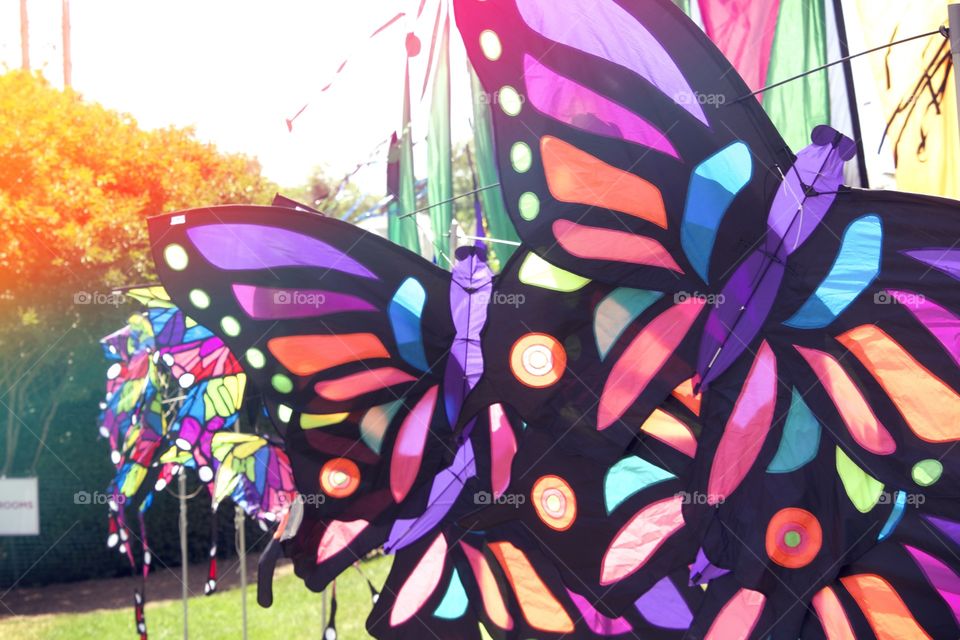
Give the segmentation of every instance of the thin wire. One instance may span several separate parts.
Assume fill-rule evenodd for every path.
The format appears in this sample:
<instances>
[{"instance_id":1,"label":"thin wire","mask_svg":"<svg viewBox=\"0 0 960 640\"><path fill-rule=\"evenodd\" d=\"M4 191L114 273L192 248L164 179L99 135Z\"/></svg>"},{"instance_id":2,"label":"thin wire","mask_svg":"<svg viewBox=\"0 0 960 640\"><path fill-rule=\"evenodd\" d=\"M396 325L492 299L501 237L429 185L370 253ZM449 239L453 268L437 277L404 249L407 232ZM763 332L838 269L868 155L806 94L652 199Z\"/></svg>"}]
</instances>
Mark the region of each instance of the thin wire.
<instances>
[{"instance_id":1,"label":"thin wire","mask_svg":"<svg viewBox=\"0 0 960 640\"><path fill-rule=\"evenodd\" d=\"M205 487L202 484L198 489L188 495L185 494L185 498L189 500L194 498L202 492ZM179 497L179 493L171 490L172 486L173 485L169 484L164 487L164 491L173 496ZM177 473L182 473L185 471L182 469Z\"/></svg>"},{"instance_id":2,"label":"thin wire","mask_svg":"<svg viewBox=\"0 0 960 640\"><path fill-rule=\"evenodd\" d=\"M131 290L144 288L148 288L159 287L163 285L158 282L157 283L137 284L113 287L111 290L112 293L125 293Z\"/></svg>"},{"instance_id":3,"label":"thin wire","mask_svg":"<svg viewBox=\"0 0 960 640\"><path fill-rule=\"evenodd\" d=\"M402 219L428 210L434 207L446 204L452 202L461 198L469 196L482 191L498 187L501 183L497 182L492 184L480 187L454 196L442 201L428 205L415 211L398 216L398 219Z\"/></svg>"},{"instance_id":4,"label":"thin wire","mask_svg":"<svg viewBox=\"0 0 960 640\"><path fill-rule=\"evenodd\" d=\"M944 35L944 29L940 29L926 33L913 36L875 47L859 53L850 55L828 63L786 79L767 86L745 95L727 104L732 106L749 98L823 70L828 68L877 51L890 48L897 45L938 34Z\"/></svg>"},{"instance_id":5,"label":"thin wire","mask_svg":"<svg viewBox=\"0 0 960 640\"><path fill-rule=\"evenodd\" d=\"M432 229L426 229L420 225L422 224L417 217L414 217L413 220L419 231L428 237L432 234ZM448 263L452 265L454 263L451 259L438 245L433 247Z\"/></svg>"},{"instance_id":6,"label":"thin wire","mask_svg":"<svg viewBox=\"0 0 960 640\"><path fill-rule=\"evenodd\" d=\"M331 191L320 206L321 212L329 204L337 199L351 179L355 175L363 168L378 162L383 146L391 141L392 136L380 141L368 155L367 157L359 162L354 169L346 174L338 185L335 191Z\"/></svg>"},{"instance_id":7,"label":"thin wire","mask_svg":"<svg viewBox=\"0 0 960 640\"><path fill-rule=\"evenodd\" d=\"M521 246L522 243L517 241L505 240L494 238L487 236L481 236L465 235L461 237L467 240L472 240L476 241L497 243L509 245L514 246Z\"/></svg>"}]
</instances>

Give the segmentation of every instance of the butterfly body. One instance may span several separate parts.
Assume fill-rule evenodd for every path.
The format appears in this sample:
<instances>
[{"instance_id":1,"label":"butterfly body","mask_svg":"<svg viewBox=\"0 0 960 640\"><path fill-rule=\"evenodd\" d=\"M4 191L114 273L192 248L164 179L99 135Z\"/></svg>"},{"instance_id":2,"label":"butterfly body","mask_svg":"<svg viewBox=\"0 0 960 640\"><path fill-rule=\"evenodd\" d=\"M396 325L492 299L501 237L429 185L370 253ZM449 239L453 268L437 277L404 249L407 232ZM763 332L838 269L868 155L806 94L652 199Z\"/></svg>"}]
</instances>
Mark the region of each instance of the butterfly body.
<instances>
[{"instance_id":1,"label":"butterfly body","mask_svg":"<svg viewBox=\"0 0 960 640\"><path fill-rule=\"evenodd\" d=\"M701 386L707 386L739 357L764 325L781 289L789 258L810 236L828 213L842 182L843 156L852 141L827 127L823 127L814 134L814 143L799 153L795 162L782 181L772 202L767 222L767 233L761 246L749 253L720 291L715 309L711 311L700 347L698 374Z\"/></svg>"}]
</instances>

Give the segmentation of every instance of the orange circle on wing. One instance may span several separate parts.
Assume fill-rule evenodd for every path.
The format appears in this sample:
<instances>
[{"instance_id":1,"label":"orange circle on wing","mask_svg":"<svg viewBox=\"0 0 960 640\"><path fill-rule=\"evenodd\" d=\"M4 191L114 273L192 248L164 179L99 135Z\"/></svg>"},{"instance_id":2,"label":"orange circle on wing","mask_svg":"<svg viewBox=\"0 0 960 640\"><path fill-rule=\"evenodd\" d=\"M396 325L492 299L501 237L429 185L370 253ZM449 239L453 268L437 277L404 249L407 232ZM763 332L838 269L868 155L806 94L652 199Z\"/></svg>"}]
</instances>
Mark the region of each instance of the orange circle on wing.
<instances>
[{"instance_id":1,"label":"orange circle on wing","mask_svg":"<svg viewBox=\"0 0 960 640\"><path fill-rule=\"evenodd\" d=\"M549 527L558 531L565 531L571 527L577 516L577 507L575 494L569 484L560 477L553 475L546 475L539 478L534 484L532 490L532 502L538 517Z\"/></svg>"},{"instance_id":2,"label":"orange circle on wing","mask_svg":"<svg viewBox=\"0 0 960 640\"><path fill-rule=\"evenodd\" d=\"M779 511L773 516L768 524L765 541L766 552L773 562L781 566L793 569L803 567L811 563L822 547L822 528L817 518L809 511L798 508L786 508ZM791 547L787 541L788 533L793 540L799 535L799 543Z\"/></svg>"},{"instance_id":3,"label":"orange circle on wing","mask_svg":"<svg viewBox=\"0 0 960 640\"><path fill-rule=\"evenodd\" d=\"M564 373L567 360L566 353L561 343L555 337L542 333L528 333L517 340L511 349L510 356L510 365L513 375L524 385L535 388L542 388L550 386L556 383Z\"/></svg>"},{"instance_id":4,"label":"orange circle on wing","mask_svg":"<svg viewBox=\"0 0 960 640\"><path fill-rule=\"evenodd\" d=\"M321 469L319 479L322 490L329 496L333 498L346 498L356 491L360 483L360 472L358 467L353 461L346 458L334 458L326 462Z\"/></svg>"}]
</instances>

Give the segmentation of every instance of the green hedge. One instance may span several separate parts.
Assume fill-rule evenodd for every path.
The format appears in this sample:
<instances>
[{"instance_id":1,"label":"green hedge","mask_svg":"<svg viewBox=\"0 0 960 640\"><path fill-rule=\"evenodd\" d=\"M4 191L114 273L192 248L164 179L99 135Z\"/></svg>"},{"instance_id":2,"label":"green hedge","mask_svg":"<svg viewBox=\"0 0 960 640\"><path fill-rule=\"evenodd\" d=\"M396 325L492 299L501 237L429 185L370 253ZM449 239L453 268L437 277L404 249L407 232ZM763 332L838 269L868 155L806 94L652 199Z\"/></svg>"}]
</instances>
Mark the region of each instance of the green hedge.
<instances>
[{"instance_id":1,"label":"green hedge","mask_svg":"<svg viewBox=\"0 0 960 640\"><path fill-rule=\"evenodd\" d=\"M27 537L0 537L0 590L15 585L30 586L130 574L129 565L116 549L107 549L108 511L106 504L79 504L75 497L78 492L103 492L115 471L109 459L109 444L97 434L96 420L105 382L106 361L102 358L99 346L94 342L80 347L71 397L86 398L62 405L40 457L36 472L39 479L40 535ZM179 505L176 496L165 491L157 496L146 518L148 537L154 558L154 567L180 565L178 522ZM211 524L209 493L204 489L188 503L189 555L191 563L207 558ZM31 464L37 446L36 429L27 416L17 449L13 475L22 476ZM218 556L234 555L234 507L226 502L219 510ZM254 549L264 547L268 538L257 524L248 521L247 541ZM127 509L128 519L137 536L135 500ZM195 476L190 472L190 492L198 488ZM139 544L134 549L139 559ZM59 354L53 353L46 357L56 358Z\"/></svg>"}]
</instances>

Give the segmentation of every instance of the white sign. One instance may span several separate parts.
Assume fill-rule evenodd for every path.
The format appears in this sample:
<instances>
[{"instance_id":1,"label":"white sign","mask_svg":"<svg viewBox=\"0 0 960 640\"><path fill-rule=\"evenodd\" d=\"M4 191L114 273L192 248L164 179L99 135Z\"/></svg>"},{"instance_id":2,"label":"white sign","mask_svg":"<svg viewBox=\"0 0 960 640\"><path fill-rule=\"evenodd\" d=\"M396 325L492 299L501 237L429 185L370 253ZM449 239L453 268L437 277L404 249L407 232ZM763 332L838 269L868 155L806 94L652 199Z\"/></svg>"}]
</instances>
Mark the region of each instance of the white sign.
<instances>
[{"instance_id":1,"label":"white sign","mask_svg":"<svg viewBox=\"0 0 960 640\"><path fill-rule=\"evenodd\" d=\"M39 519L38 478L0 478L0 536L16 536L39 535Z\"/></svg>"}]
</instances>

